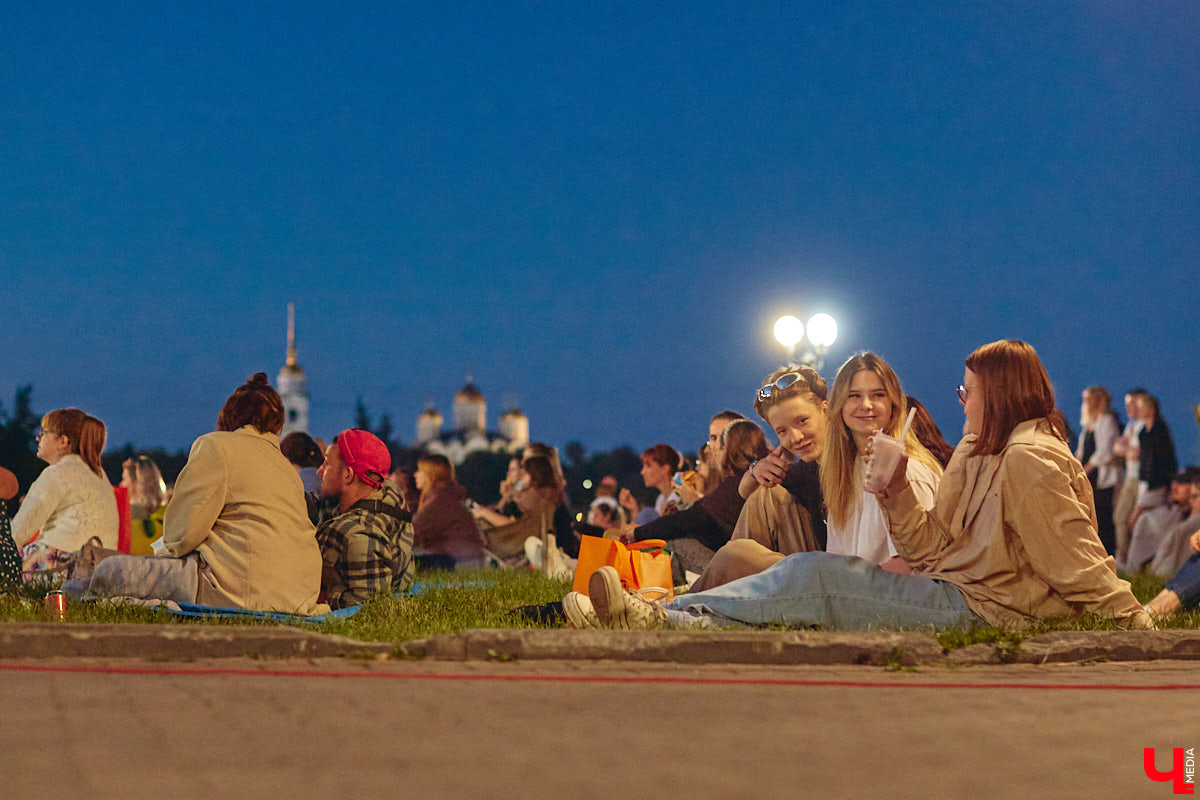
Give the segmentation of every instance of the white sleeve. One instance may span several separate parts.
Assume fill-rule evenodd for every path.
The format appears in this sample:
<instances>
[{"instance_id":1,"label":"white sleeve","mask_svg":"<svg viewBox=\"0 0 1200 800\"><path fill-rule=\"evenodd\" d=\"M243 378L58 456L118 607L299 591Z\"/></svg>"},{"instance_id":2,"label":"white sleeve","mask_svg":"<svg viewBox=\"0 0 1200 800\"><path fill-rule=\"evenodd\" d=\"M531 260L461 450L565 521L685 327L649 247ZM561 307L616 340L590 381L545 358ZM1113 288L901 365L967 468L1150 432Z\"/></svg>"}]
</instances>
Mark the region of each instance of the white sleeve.
<instances>
[{"instance_id":1,"label":"white sleeve","mask_svg":"<svg viewBox=\"0 0 1200 800\"><path fill-rule=\"evenodd\" d=\"M19 548L27 544L49 519L60 504L68 489L63 480L56 480L58 473L47 468L32 484L18 512L12 521L12 532L14 541Z\"/></svg>"},{"instance_id":2,"label":"white sleeve","mask_svg":"<svg viewBox=\"0 0 1200 800\"><path fill-rule=\"evenodd\" d=\"M1104 414L1097 420L1095 428L1095 450L1086 467L1100 468L1114 459L1113 446L1118 436L1117 426L1110 415Z\"/></svg>"}]
</instances>

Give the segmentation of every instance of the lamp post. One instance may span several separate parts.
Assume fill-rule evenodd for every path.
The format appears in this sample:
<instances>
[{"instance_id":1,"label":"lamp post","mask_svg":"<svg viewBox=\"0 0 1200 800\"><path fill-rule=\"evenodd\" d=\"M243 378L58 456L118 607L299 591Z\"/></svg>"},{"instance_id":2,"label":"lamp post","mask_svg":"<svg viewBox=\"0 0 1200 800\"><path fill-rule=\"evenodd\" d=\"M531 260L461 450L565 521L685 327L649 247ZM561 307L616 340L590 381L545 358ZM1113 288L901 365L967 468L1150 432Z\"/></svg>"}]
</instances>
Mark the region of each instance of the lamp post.
<instances>
[{"instance_id":1,"label":"lamp post","mask_svg":"<svg viewBox=\"0 0 1200 800\"><path fill-rule=\"evenodd\" d=\"M788 315L780 317L775 323L773 331L776 339L785 349L789 363L800 363L811 367L818 372L823 368L824 358L837 336L837 324L833 317L825 313L816 313L810 319L807 326L807 346L797 361L796 350L799 344L805 340L805 326L796 316Z\"/></svg>"}]
</instances>

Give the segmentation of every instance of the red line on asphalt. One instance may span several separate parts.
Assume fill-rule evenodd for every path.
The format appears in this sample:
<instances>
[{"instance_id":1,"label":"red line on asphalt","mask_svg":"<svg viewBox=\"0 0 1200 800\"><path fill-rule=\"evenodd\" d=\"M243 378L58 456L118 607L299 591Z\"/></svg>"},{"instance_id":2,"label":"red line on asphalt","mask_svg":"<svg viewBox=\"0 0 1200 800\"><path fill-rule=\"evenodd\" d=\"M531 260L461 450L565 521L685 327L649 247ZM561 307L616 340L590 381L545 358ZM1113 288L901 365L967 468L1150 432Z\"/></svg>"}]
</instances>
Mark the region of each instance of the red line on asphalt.
<instances>
[{"instance_id":1,"label":"red line on asphalt","mask_svg":"<svg viewBox=\"0 0 1200 800\"><path fill-rule=\"evenodd\" d=\"M796 679L716 678L670 676L566 676L479 674L385 673L339 671L261 670L226 668L53 666L46 665L0 664L0 671L146 675L236 676L312 678L345 678L535 682L724 685L871 688L938 689L1000 689L1161 691L1166 690L1200 690L1200 684L1133 685L1119 684L1080 685L1044 683L984 683L869 681Z\"/></svg>"}]
</instances>

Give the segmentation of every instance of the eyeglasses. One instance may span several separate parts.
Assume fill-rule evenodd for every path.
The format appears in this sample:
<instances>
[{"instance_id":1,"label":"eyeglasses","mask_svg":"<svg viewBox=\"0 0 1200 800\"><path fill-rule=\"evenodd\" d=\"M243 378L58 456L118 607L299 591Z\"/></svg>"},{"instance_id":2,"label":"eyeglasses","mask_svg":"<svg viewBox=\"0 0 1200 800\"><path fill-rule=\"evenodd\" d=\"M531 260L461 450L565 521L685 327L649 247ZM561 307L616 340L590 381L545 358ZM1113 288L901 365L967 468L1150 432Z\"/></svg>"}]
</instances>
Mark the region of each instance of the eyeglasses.
<instances>
[{"instance_id":1,"label":"eyeglasses","mask_svg":"<svg viewBox=\"0 0 1200 800\"><path fill-rule=\"evenodd\" d=\"M35 441L39 441L43 438L48 435L53 436L57 435L57 432L49 429L45 429L39 426L35 431Z\"/></svg>"},{"instance_id":2,"label":"eyeglasses","mask_svg":"<svg viewBox=\"0 0 1200 800\"><path fill-rule=\"evenodd\" d=\"M959 384L956 389L957 395L960 402L965 405L967 401L968 395L968 390L964 385Z\"/></svg>"},{"instance_id":3,"label":"eyeglasses","mask_svg":"<svg viewBox=\"0 0 1200 800\"><path fill-rule=\"evenodd\" d=\"M793 385L804 377L800 372L789 372L781 376L772 383L765 384L758 390L757 394L758 398L766 400L771 398L775 390L783 391Z\"/></svg>"}]
</instances>

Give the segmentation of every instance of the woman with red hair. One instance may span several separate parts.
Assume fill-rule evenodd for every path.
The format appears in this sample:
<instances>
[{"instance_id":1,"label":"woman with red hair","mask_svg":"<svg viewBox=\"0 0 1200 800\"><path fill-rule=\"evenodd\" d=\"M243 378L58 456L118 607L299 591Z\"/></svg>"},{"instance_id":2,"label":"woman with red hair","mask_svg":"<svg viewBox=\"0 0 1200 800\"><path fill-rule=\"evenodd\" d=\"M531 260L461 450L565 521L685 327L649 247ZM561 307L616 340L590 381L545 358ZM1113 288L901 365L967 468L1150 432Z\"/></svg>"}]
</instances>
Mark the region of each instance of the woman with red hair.
<instances>
[{"instance_id":1,"label":"woman with red hair","mask_svg":"<svg viewBox=\"0 0 1200 800\"><path fill-rule=\"evenodd\" d=\"M12 533L16 545L22 549L23 569L27 575L54 568L65 562L92 537L98 537L105 548L117 548L119 519L114 492L101 466L101 456L106 440L106 427L99 419L78 409L68 408L53 411L43 416L37 436L37 457L49 464L32 484L20 509L12 521Z\"/></svg>"}]
</instances>

